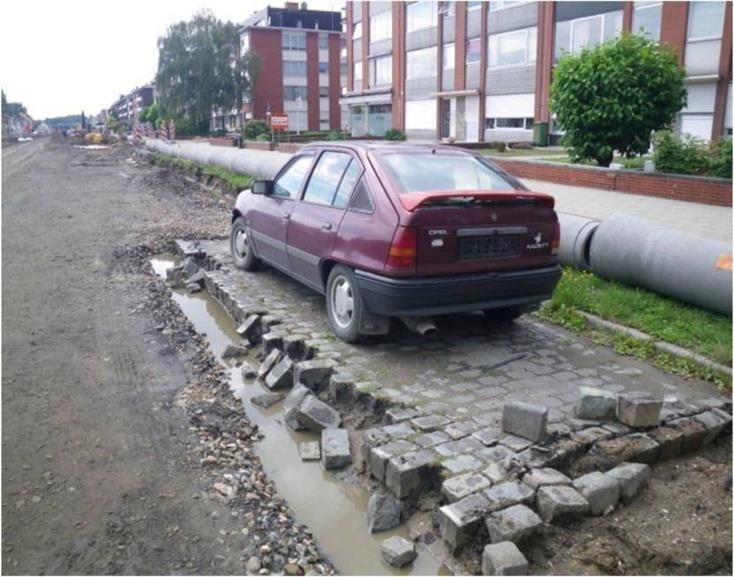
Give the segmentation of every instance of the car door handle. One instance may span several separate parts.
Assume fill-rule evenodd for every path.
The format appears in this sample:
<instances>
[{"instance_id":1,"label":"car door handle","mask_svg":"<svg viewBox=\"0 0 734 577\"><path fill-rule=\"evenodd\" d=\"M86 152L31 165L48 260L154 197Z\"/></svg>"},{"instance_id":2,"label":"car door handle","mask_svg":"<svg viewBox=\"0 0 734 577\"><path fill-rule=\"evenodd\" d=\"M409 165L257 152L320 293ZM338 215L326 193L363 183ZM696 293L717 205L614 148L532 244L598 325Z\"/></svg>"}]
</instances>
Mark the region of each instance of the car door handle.
<instances>
[{"instance_id":1,"label":"car door handle","mask_svg":"<svg viewBox=\"0 0 734 577\"><path fill-rule=\"evenodd\" d=\"M330 223L324 223L326 224L322 224L321 228L326 231L331 230L332 228L332 224Z\"/></svg>"},{"instance_id":2,"label":"car door handle","mask_svg":"<svg viewBox=\"0 0 734 577\"><path fill-rule=\"evenodd\" d=\"M288 220L290 219L290 214L284 214L283 217L283 219L287 221Z\"/></svg>"}]
</instances>

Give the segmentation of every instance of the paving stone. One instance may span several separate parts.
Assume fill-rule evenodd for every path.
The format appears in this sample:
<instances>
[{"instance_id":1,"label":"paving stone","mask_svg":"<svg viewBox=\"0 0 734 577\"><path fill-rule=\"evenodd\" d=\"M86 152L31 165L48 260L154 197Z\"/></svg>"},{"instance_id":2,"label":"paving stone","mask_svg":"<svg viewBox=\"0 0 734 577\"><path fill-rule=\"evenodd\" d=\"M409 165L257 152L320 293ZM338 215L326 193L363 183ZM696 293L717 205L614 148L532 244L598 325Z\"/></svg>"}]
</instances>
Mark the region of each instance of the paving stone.
<instances>
[{"instance_id":1,"label":"paving stone","mask_svg":"<svg viewBox=\"0 0 734 577\"><path fill-rule=\"evenodd\" d=\"M682 430L668 426L661 426L646 433L660 445L659 460L668 460L676 457L681 454L683 447L684 434Z\"/></svg>"},{"instance_id":2,"label":"paving stone","mask_svg":"<svg viewBox=\"0 0 734 577\"><path fill-rule=\"evenodd\" d=\"M369 470L370 453L373 448L390 442L391 438L390 436L379 428L372 428L364 431L362 435L361 454L362 459L366 464Z\"/></svg>"},{"instance_id":3,"label":"paving stone","mask_svg":"<svg viewBox=\"0 0 734 577\"><path fill-rule=\"evenodd\" d=\"M617 413L617 417L620 422L634 428L651 427L660 425L660 413L662 406L662 400L648 397L627 396L623 395L618 398Z\"/></svg>"},{"instance_id":4,"label":"paving stone","mask_svg":"<svg viewBox=\"0 0 734 577\"><path fill-rule=\"evenodd\" d=\"M483 462L472 455L458 455L458 456L442 460L440 465L451 474L457 474L468 471L479 471L484 466Z\"/></svg>"},{"instance_id":5,"label":"paving stone","mask_svg":"<svg viewBox=\"0 0 734 577\"><path fill-rule=\"evenodd\" d=\"M655 462L658 458L660 451L660 446L654 439L643 433L636 433L625 436L601 441L594 446L595 454L609 458L612 465L625 461L629 461L647 463Z\"/></svg>"},{"instance_id":6,"label":"paving stone","mask_svg":"<svg viewBox=\"0 0 734 577\"><path fill-rule=\"evenodd\" d=\"M541 518L548 523L560 517L583 514L587 512L589 505L587 501L577 490L570 486L560 485L552 485L539 488L536 495L536 508Z\"/></svg>"},{"instance_id":7,"label":"paving stone","mask_svg":"<svg viewBox=\"0 0 734 577\"><path fill-rule=\"evenodd\" d=\"M486 447L476 453L477 457L487 462L501 462L510 457L516 457L517 453L509 448L502 445L497 445L490 447Z\"/></svg>"},{"instance_id":8,"label":"paving stone","mask_svg":"<svg viewBox=\"0 0 734 577\"><path fill-rule=\"evenodd\" d=\"M395 424L403 422L420 416L420 411L416 409L412 408L391 408L386 411L385 415L391 424Z\"/></svg>"},{"instance_id":9,"label":"paving stone","mask_svg":"<svg viewBox=\"0 0 734 577\"><path fill-rule=\"evenodd\" d=\"M385 480L385 476L389 460L395 456L414 451L418 449L416 445L403 439L397 439L386 444L373 447L370 451L369 456L369 468L372 475L379 480Z\"/></svg>"},{"instance_id":10,"label":"paving stone","mask_svg":"<svg viewBox=\"0 0 734 577\"><path fill-rule=\"evenodd\" d=\"M489 479L492 484L498 484L508 480L512 480L519 476L517 472L509 470L503 463L492 462L480 472Z\"/></svg>"},{"instance_id":11,"label":"paving stone","mask_svg":"<svg viewBox=\"0 0 734 577\"><path fill-rule=\"evenodd\" d=\"M499 438L504 434L501 429L493 427L488 427L490 428L485 428L472 433L472 437L480 441L484 445L488 447L494 446L499 442Z\"/></svg>"},{"instance_id":12,"label":"paving stone","mask_svg":"<svg viewBox=\"0 0 734 577\"><path fill-rule=\"evenodd\" d=\"M273 368L282 358L282 354L279 350L275 349L269 353L261 364L259 368L257 373L257 377L261 379L265 378L267 375Z\"/></svg>"},{"instance_id":13,"label":"paving stone","mask_svg":"<svg viewBox=\"0 0 734 577\"><path fill-rule=\"evenodd\" d=\"M402 567L411 563L417 556L414 543L398 536L393 536L382 542L381 549L381 553L384 560L390 565L397 567Z\"/></svg>"},{"instance_id":14,"label":"paving stone","mask_svg":"<svg viewBox=\"0 0 734 577\"><path fill-rule=\"evenodd\" d=\"M651 475L651 470L649 465L640 463L623 463L608 471L607 475L617 480L620 486L621 496L624 502L628 502L632 500L648 482Z\"/></svg>"},{"instance_id":15,"label":"paving stone","mask_svg":"<svg viewBox=\"0 0 734 577\"><path fill-rule=\"evenodd\" d=\"M552 468L534 468L522 477L522 481L531 488L536 490L543 486L554 485L571 485L572 481L568 476Z\"/></svg>"},{"instance_id":16,"label":"paving stone","mask_svg":"<svg viewBox=\"0 0 734 577\"><path fill-rule=\"evenodd\" d=\"M522 402L510 402L504 404L503 409L502 428L504 432L519 436L534 442L542 440L546 433L548 410L546 407Z\"/></svg>"},{"instance_id":17,"label":"paving stone","mask_svg":"<svg viewBox=\"0 0 734 577\"><path fill-rule=\"evenodd\" d=\"M702 423L689 417L683 417L669 422L668 425L675 428L683 433L682 448L683 453L694 451L701 447L708 431Z\"/></svg>"},{"instance_id":18,"label":"paving stone","mask_svg":"<svg viewBox=\"0 0 734 577\"><path fill-rule=\"evenodd\" d=\"M306 387L300 384L293 387L284 400L283 409L284 407L285 421L286 425L293 431L305 430L305 428L300 422L297 417L297 413L302 402L307 396L311 396L314 394Z\"/></svg>"},{"instance_id":19,"label":"paving stone","mask_svg":"<svg viewBox=\"0 0 734 577\"><path fill-rule=\"evenodd\" d=\"M285 394L281 393L267 393L250 398L251 403L256 406L265 409L269 408L274 405L281 401L285 398Z\"/></svg>"},{"instance_id":20,"label":"paving stone","mask_svg":"<svg viewBox=\"0 0 734 577\"><path fill-rule=\"evenodd\" d=\"M194 294L202 291L203 287L198 283L186 283L185 287L187 294Z\"/></svg>"},{"instance_id":21,"label":"paving stone","mask_svg":"<svg viewBox=\"0 0 734 577\"><path fill-rule=\"evenodd\" d=\"M726 427L732 423L732 417L723 411L711 410L693 416L693 419L703 424L707 428L707 433L703 440L703 444L707 445L714 441L724 429Z\"/></svg>"},{"instance_id":22,"label":"paving stone","mask_svg":"<svg viewBox=\"0 0 734 577\"><path fill-rule=\"evenodd\" d=\"M375 493L370 496L367 509L367 520L369 533L385 531L392 529L400 525L401 511L401 502L395 497L387 493Z\"/></svg>"},{"instance_id":23,"label":"paving stone","mask_svg":"<svg viewBox=\"0 0 734 577\"><path fill-rule=\"evenodd\" d=\"M321 432L321 440L322 462L323 467L328 470L340 468L348 465L352 462L348 432L344 429L328 428L324 428ZM308 397L305 402L312 398Z\"/></svg>"},{"instance_id":24,"label":"paving stone","mask_svg":"<svg viewBox=\"0 0 734 577\"><path fill-rule=\"evenodd\" d=\"M317 359L313 360L302 361L295 363L293 373L294 384L301 383L310 389L317 393L328 386L330 378L336 364L333 360L327 359Z\"/></svg>"},{"instance_id":25,"label":"paving stone","mask_svg":"<svg viewBox=\"0 0 734 577\"><path fill-rule=\"evenodd\" d=\"M282 324L282 318L276 315L269 314L261 316L261 319L263 332L268 333L272 327Z\"/></svg>"},{"instance_id":26,"label":"paving stone","mask_svg":"<svg viewBox=\"0 0 734 577\"><path fill-rule=\"evenodd\" d=\"M251 314L245 320L236 330L237 334L254 344L258 342L262 333L262 327L261 318L259 315Z\"/></svg>"},{"instance_id":27,"label":"paving stone","mask_svg":"<svg viewBox=\"0 0 734 577\"><path fill-rule=\"evenodd\" d=\"M503 434L499 441L500 444L507 447L516 452L519 452L531 446L532 442L524 438L515 435L509 434Z\"/></svg>"},{"instance_id":28,"label":"paving stone","mask_svg":"<svg viewBox=\"0 0 734 577\"><path fill-rule=\"evenodd\" d=\"M489 502L483 494L475 493L452 504L443 506L439 510L439 531L449 550L456 552L462 547L481 525L483 518L489 511Z\"/></svg>"},{"instance_id":29,"label":"paving stone","mask_svg":"<svg viewBox=\"0 0 734 577\"><path fill-rule=\"evenodd\" d=\"M608 422L601 425L602 428L617 436L627 434L633 431L633 429L621 423L617 422Z\"/></svg>"},{"instance_id":30,"label":"paving stone","mask_svg":"<svg viewBox=\"0 0 734 577\"><path fill-rule=\"evenodd\" d=\"M257 377L257 370L254 369L251 364L244 360L241 366L240 365L240 370L241 374L244 379L253 379Z\"/></svg>"},{"instance_id":31,"label":"paving stone","mask_svg":"<svg viewBox=\"0 0 734 577\"><path fill-rule=\"evenodd\" d=\"M526 505L517 504L491 514L485 519L491 542L496 543L507 541L517 543L539 531L542 526L542 521L538 515Z\"/></svg>"},{"instance_id":32,"label":"paving stone","mask_svg":"<svg viewBox=\"0 0 734 577\"><path fill-rule=\"evenodd\" d=\"M379 428L383 431L389 435L393 439L407 438L415 435L416 431L406 422L396 424L392 425L389 425Z\"/></svg>"},{"instance_id":33,"label":"paving stone","mask_svg":"<svg viewBox=\"0 0 734 577\"><path fill-rule=\"evenodd\" d=\"M516 460L528 468L541 468L547 466L553 460L555 455L550 449L533 445L522 451L517 454Z\"/></svg>"},{"instance_id":34,"label":"paving stone","mask_svg":"<svg viewBox=\"0 0 734 577\"><path fill-rule=\"evenodd\" d=\"M581 446L588 447L596 442L614 436L609 430L599 426L595 426L576 431L573 435L573 437Z\"/></svg>"},{"instance_id":35,"label":"paving stone","mask_svg":"<svg viewBox=\"0 0 734 577\"><path fill-rule=\"evenodd\" d=\"M447 443L450 439L448 435L442 431L433 431L435 432L427 433L421 435L414 440L416 444L423 448L429 448L443 443Z\"/></svg>"},{"instance_id":36,"label":"paving stone","mask_svg":"<svg viewBox=\"0 0 734 577\"><path fill-rule=\"evenodd\" d=\"M321 454L320 445L318 441L299 442L298 449L300 458L304 461L319 461L321 458Z\"/></svg>"},{"instance_id":37,"label":"paving stone","mask_svg":"<svg viewBox=\"0 0 734 577\"><path fill-rule=\"evenodd\" d=\"M484 547L482 558L482 574L490 576L495 575L527 575L528 569L528 562L524 556L514 543L508 541L488 545Z\"/></svg>"},{"instance_id":38,"label":"paving stone","mask_svg":"<svg viewBox=\"0 0 734 577\"><path fill-rule=\"evenodd\" d=\"M586 419L611 420L615 419L618 397L615 393L602 389L590 387L579 387L579 399L576 408L576 414L579 418Z\"/></svg>"},{"instance_id":39,"label":"paving stone","mask_svg":"<svg viewBox=\"0 0 734 577\"><path fill-rule=\"evenodd\" d=\"M337 429L341 423L341 418L338 412L315 396L311 395L304 398L297 410L296 417L301 424L308 429L316 431L321 431L327 429Z\"/></svg>"},{"instance_id":40,"label":"paving stone","mask_svg":"<svg viewBox=\"0 0 734 577\"><path fill-rule=\"evenodd\" d=\"M446 442L435 447L436 452L445 457L453 457L458 455L475 453L485 447L477 440L471 437L465 437L455 441Z\"/></svg>"},{"instance_id":41,"label":"paving stone","mask_svg":"<svg viewBox=\"0 0 734 577\"><path fill-rule=\"evenodd\" d=\"M478 429L478 425L471 421L463 421L450 424L442 430L453 440L458 440L466 437Z\"/></svg>"},{"instance_id":42,"label":"paving stone","mask_svg":"<svg viewBox=\"0 0 734 577\"><path fill-rule=\"evenodd\" d=\"M336 404L346 403L352 400L354 391L354 382L352 377L350 376L338 373L332 373L329 379L329 399Z\"/></svg>"},{"instance_id":43,"label":"paving stone","mask_svg":"<svg viewBox=\"0 0 734 577\"><path fill-rule=\"evenodd\" d=\"M222 359L236 358L246 356L248 352L248 349L244 342L241 344L231 344L227 345L227 346L222 354Z\"/></svg>"},{"instance_id":44,"label":"paving stone","mask_svg":"<svg viewBox=\"0 0 734 577\"><path fill-rule=\"evenodd\" d=\"M489 507L490 511L496 511L518 504L531 504L535 496L535 490L520 481L506 481L484 490L484 494L490 503Z\"/></svg>"},{"instance_id":45,"label":"paving stone","mask_svg":"<svg viewBox=\"0 0 734 577\"><path fill-rule=\"evenodd\" d=\"M574 487L586 499L589 505L589 511L592 515L599 516L608 513L616 507L620 497L620 484L616 479L601 472L592 472L576 479L572 482Z\"/></svg>"},{"instance_id":46,"label":"paving stone","mask_svg":"<svg viewBox=\"0 0 734 577\"><path fill-rule=\"evenodd\" d=\"M443 482L441 490L443 494L449 502L455 502L471 494L482 490L489 487L491 483L486 477L478 473L465 473L448 479Z\"/></svg>"},{"instance_id":47,"label":"paving stone","mask_svg":"<svg viewBox=\"0 0 734 577\"><path fill-rule=\"evenodd\" d=\"M392 457L388 462L385 477L387 486L399 499L403 499L413 494L419 494L429 489L436 483L437 471L435 471L436 456L431 450L421 450Z\"/></svg>"},{"instance_id":48,"label":"paving stone","mask_svg":"<svg viewBox=\"0 0 734 577\"><path fill-rule=\"evenodd\" d=\"M288 388L293 387L293 362L288 358L283 358L272 368L265 378L264 384L268 389L273 390Z\"/></svg>"},{"instance_id":49,"label":"paving stone","mask_svg":"<svg viewBox=\"0 0 734 577\"><path fill-rule=\"evenodd\" d=\"M432 432L449 424L452 420L440 415L429 415L415 418L410 421L413 426L420 431L425 433Z\"/></svg>"},{"instance_id":50,"label":"paving stone","mask_svg":"<svg viewBox=\"0 0 734 577\"><path fill-rule=\"evenodd\" d=\"M308 350L305 341L306 341L306 337L302 335L288 335L283 338L283 351L291 360L296 361L306 360L308 354Z\"/></svg>"},{"instance_id":51,"label":"paving stone","mask_svg":"<svg viewBox=\"0 0 734 577\"><path fill-rule=\"evenodd\" d=\"M261 338L261 345L264 353L266 357L274 350L278 349L278 350L282 349L282 343L283 337L276 333L268 332L263 334Z\"/></svg>"}]
</instances>

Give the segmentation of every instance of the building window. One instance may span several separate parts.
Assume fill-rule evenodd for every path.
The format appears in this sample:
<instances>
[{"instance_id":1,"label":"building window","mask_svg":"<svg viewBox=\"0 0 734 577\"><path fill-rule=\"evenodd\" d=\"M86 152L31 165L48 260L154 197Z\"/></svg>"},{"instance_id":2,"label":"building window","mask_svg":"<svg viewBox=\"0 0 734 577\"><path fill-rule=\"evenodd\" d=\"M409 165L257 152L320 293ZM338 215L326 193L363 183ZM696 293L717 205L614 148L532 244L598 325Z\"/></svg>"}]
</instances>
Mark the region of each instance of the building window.
<instances>
[{"instance_id":1,"label":"building window","mask_svg":"<svg viewBox=\"0 0 734 577\"><path fill-rule=\"evenodd\" d=\"M436 64L436 60L437 56L436 47L433 47L424 49L411 51L407 52L406 67L406 79L428 78L435 77L437 73Z\"/></svg>"},{"instance_id":2,"label":"building window","mask_svg":"<svg viewBox=\"0 0 734 577\"><path fill-rule=\"evenodd\" d=\"M286 32L282 32L282 46L283 50L287 50L306 51L306 39L305 34Z\"/></svg>"},{"instance_id":3,"label":"building window","mask_svg":"<svg viewBox=\"0 0 734 577\"><path fill-rule=\"evenodd\" d=\"M556 59L562 57L564 53L577 53L584 49L590 49L602 43L619 36L622 30L623 11L620 10L572 20L559 22L556 25L556 51L555 55Z\"/></svg>"},{"instance_id":4,"label":"building window","mask_svg":"<svg viewBox=\"0 0 734 577\"><path fill-rule=\"evenodd\" d=\"M528 130L532 130L534 118L486 118L485 127L487 129L507 129Z\"/></svg>"},{"instance_id":5,"label":"building window","mask_svg":"<svg viewBox=\"0 0 734 577\"><path fill-rule=\"evenodd\" d=\"M467 11L470 12L475 11L480 9L483 2L481 1L476 1L472 0L467 2Z\"/></svg>"},{"instance_id":6,"label":"building window","mask_svg":"<svg viewBox=\"0 0 734 577\"><path fill-rule=\"evenodd\" d=\"M392 56L385 56L371 59L369 63L370 67L370 86L378 86L392 83Z\"/></svg>"},{"instance_id":7,"label":"building window","mask_svg":"<svg viewBox=\"0 0 734 577\"><path fill-rule=\"evenodd\" d=\"M319 72L320 74L324 74L328 73L329 67L329 66L328 62L319 61Z\"/></svg>"},{"instance_id":8,"label":"building window","mask_svg":"<svg viewBox=\"0 0 734 577\"><path fill-rule=\"evenodd\" d=\"M306 61L295 61L283 60L283 75L287 77L305 77L307 73Z\"/></svg>"},{"instance_id":9,"label":"building window","mask_svg":"<svg viewBox=\"0 0 734 577\"><path fill-rule=\"evenodd\" d=\"M493 0L489 2L489 11L492 12L501 10L521 5L527 3L532 0Z\"/></svg>"},{"instance_id":10,"label":"building window","mask_svg":"<svg viewBox=\"0 0 734 577\"><path fill-rule=\"evenodd\" d=\"M479 38L475 38L467 41L466 44L466 63L470 64L479 63L481 56L481 42Z\"/></svg>"},{"instance_id":11,"label":"building window","mask_svg":"<svg viewBox=\"0 0 734 577\"><path fill-rule=\"evenodd\" d=\"M319 97L326 98L330 97L329 96L329 87L327 86L320 86L319 89Z\"/></svg>"},{"instance_id":12,"label":"building window","mask_svg":"<svg viewBox=\"0 0 734 577\"><path fill-rule=\"evenodd\" d=\"M352 39L354 40L362 38L362 22L358 22L353 24L352 35Z\"/></svg>"},{"instance_id":13,"label":"building window","mask_svg":"<svg viewBox=\"0 0 734 577\"><path fill-rule=\"evenodd\" d=\"M240 38L240 53L243 54L247 53L249 50L249 33L243 33Z\"/></svg>"},{"instance_id":14,"label":"building window","mask_svg":"<svg viewBox=\"0 0 734 577\"><path fill-rule=\"evenodd\" d=\"M455 43L450 43L443 46L443 62L442 60L443 69L446 70L454 69L455 65Z\"/></svg>"},{"instance_id":15,"label":"building window","mask_svg":"<svg viewBox=\"0 0 734 577\"><path fill-rule=\"evenodd\" d=\"M392 14L390 10L388 10L370 18L370 28L369 30L370 42L376 42L388 39L392 37Z\"/></svg>"},{"instance_id":16,"label":"building window","mask_svg":"<svg viewBox=\"0 0 734 577\"><path fill-rule=\"evenodd\" d=\"M407 6L407 33L437 26L437 3L430 0L425 0L412 3Z\"/></svg>"},{"instance_id":17,"label":"building window","mask_svg":"<svg viewBox=\"0 0 734 577\"><path fill-rule=\"evenodd\" d=\"M284 99L286 101L296 101L300 98L302 100L307 100L307 86L287 86L287 85L283 87Z\"/></svg>"},{"instance_id":18,"label":"building window","mask_svg":"<svg viewBox=\"0 0 734 577\"><path fill-rule=\"evenodd\" d=\"M722 37L724 17L725 2L715 1L694 1L689 3L688 37L688 41L697 40L713 39Z\"/></svg>"},{"instance_id":19,"label":"building window","mask_svg":"<svg viewBox=\"0 0 734 577\"><path fill-rule=\"evenodd\" d=\"M320 34L322 35L319 35L319 49L326 50L329 48L329 36L324 34Z\"/></svg>"},{"instance_id":20,"label":"building window","mask_svg":"<svg viewBox=\"0 0 734 577\"><path fill-rule=\"evenodd\" d=\"M659 41L660 36L662 9L662 2L635 2L634 6L632 26L632 33L639 35L644 36L654 41Z\"/></svg>"},{"instance_id":21,"label":"building window","mask_svg":"<svg viewBox=\"0 0 734 577\"><path fill-rule=\"evenodd\" d=\"M359 81L361 84L362 78L362 63L361 61L359 62L355 62L353 65L353 75L354 81Z\"/></svg>"},{"instance_id":22,"label":"building window","mask_svg":"<svg viewBox=\"0 0 734 577\"><path fill-rule=\"evenodd\" d=\"M524 66L534 64L536 60L537 44L537 28L533 27L507 33L489 36L489 42L488 46L489 52L489 68L497 68L517 66Z\"/></svg>"}]
</instances>

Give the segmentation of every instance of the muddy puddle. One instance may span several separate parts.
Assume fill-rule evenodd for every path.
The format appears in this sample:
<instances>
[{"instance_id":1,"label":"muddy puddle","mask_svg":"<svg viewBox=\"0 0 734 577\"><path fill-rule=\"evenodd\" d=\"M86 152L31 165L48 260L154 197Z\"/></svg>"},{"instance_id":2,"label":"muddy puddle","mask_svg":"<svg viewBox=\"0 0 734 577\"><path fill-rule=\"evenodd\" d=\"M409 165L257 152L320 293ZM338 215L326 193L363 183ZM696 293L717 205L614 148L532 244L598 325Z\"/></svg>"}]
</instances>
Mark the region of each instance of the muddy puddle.
<instances>
[{"instance_id":1,"label":"muddy puddle","mask_svg":"<svg viewBox=\"0 0 734 577\"><path fill-rule=\"evenodd\" d=\"M234 323L221 306L204 291L193 295L174 289L173 297L198 333L205 335L211 350L221 364L229 369L230 383L235 394L242 400L249 419L258 426L264 437L255 447L267 474L276 484L279 495L288 501L296 519L312 531L320 547L331 560L339 573L369 575L393 574L398 575L450 575L448 569L425 548L418 547L418 557L411 566L397 570L381 561L380 542L394 534L409 538L405 524L395 530L372 535L367 532L366 511L369 494L363 486L336 481L331 473L323 470L319 462L302 462L298 454L298 442L318 440L317 434L292 432L284 425L282 417L282 402L265 410L251 404L250 399L267 391L259 382L245 382L240 371L232 361L220 358L227 345L240 340ZM151 260L152 267L159 276L165 278L166 270L176 264L176 257L165 255ZM248 358L249 363L256 367L259 363L253 358Z\"/></svg>"}]
</instances>

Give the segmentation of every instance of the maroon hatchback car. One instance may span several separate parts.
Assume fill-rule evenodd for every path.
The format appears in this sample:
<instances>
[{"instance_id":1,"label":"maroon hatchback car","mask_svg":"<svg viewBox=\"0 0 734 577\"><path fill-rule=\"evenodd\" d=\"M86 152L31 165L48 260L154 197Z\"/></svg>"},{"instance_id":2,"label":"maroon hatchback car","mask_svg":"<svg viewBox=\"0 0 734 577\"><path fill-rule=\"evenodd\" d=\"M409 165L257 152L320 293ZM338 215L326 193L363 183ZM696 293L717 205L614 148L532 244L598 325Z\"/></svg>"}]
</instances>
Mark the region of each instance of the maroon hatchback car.
<instances>
[{"instance_id":1,"label":"maroon hatchback car","mask_svg":"<svg viewBox=\"0 0 734 577\"><path fill-rule=\"evenodd\" d=\"M335 334L347 342L357 341L362 335L387 334L391 317L399 317L411 328L423 334L436 330L431 316L477 310L499 320L511 320L549 298L561 275L556 256L560 234L552 196L528 191L522 184L482 156L451 147L405 144L337 142L311 144L302 148L272 180L259 180L238 196L232 215L231 250L235 265L246 270L256 269L262 260L325 295L328 318Z\"/></svg>"}]
</instances>

